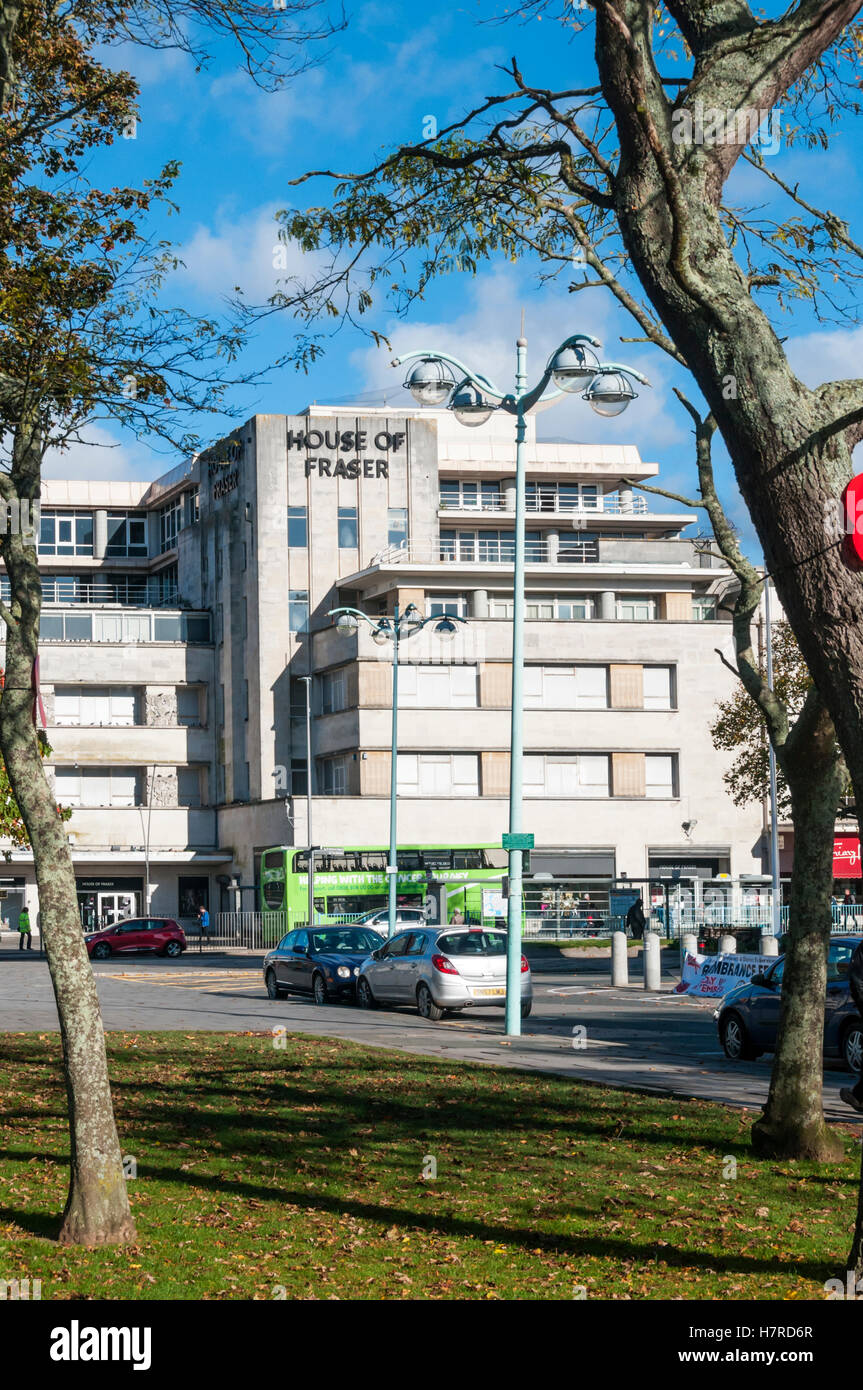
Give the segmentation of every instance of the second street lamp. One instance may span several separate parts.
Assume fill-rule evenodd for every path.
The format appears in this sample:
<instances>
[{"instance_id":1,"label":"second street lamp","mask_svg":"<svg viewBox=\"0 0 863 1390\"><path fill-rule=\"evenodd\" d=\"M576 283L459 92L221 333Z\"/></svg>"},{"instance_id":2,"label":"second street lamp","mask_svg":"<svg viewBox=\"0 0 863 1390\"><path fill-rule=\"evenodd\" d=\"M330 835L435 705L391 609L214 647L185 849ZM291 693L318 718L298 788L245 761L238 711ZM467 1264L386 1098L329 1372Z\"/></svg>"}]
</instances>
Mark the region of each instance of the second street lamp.
<instances>
[{"instance_id":1,"label":"second street lamp","mask_svg":"<svg viewBox=\"0 0 863 1390\"><path fill-rule=\"evenodd\" d=\"M335 620L336 629L347 635L357 632L361 622L367 625L376 644L383 647L392 642L392 723L391 746L390 815L388 879L388 938L394 934L396 920L398 863L397 816L398 678L400 642L414 636L430 624L440 640L449 641L455 637L458 623L466 623L465 619L457 617L425 617L411 602L401 614L396 603L392 617L387 616L374 619L352 607L341 607L331 610L328 615Z\"/></svg>"},{"instance_id":2,"label":"second street lamp","mask_svg":"<svg viewBox=\"0 0 863 1390\"><path fill-rule=\"evenodd\" d=\"M537 385L527 389L527 342L523 331L517 342L515 391L503 394L486 376L472 371L451 354L425 349L408 353L394 359L393 366L414 362L404 384L420 404L443 405L449 394L449 407L462 425L481 426L499 409L516 417L516 490L513 603L510 794L509 801L509 833L504 842L508 850L509 875L507 949L506 1033L513 1036L521 1033L521 947L523 900L523 854L526 841L522 824L523 782L523 691L525 587L525 466L526 416L533 410L553 403L573 392L580 392L596 413L608 417L619 415L637 396L630 379L649 385L644 375L625 365L600 362L593 349L601 347L600 341L586 334L570 335L552 354ZM448 379L452 382L449 393L444 391Z\"/></svg>"}]
</instances>

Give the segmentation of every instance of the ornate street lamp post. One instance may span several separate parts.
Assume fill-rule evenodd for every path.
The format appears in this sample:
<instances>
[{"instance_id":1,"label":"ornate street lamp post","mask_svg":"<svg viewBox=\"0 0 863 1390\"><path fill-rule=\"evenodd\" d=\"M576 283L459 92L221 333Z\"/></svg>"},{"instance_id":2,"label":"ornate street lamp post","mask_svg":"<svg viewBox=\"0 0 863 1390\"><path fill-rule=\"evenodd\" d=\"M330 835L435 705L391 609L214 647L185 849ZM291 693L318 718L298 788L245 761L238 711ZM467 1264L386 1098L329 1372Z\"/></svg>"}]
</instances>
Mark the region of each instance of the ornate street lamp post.
<instances>
[{"instance_id":1,"label":"ornate street lamp post","mask_svg":"<svg viewBox=\"0 0 863 1390\"><path fill-rule=\"evenodd\" d=\"M618 416L637 395L629 378L649 386L648 379L629 366L601 362L593 350L602 344L586 333L568 337L550 357L539 381L532 389L527 387L527 341L523 333L518 339L514 392L501 393L487 377L471 370L450 354L424 348L395 358L393 366L415 362L404 384L420 404L439 407L447 404L461 424L475 428L487 422L495 410L502 410L516 417L516 499L513 598L511 746L508 854L509 880L507 958L506 1030L509 1035L521 1034L521 956L524 835L522 825L523 779L523 696L525 560L525 457L526 417L533 409L542 408L577 391L600 416ZM545 394L551 383L555 389Z\"/></svg>"},{"instance_id":2,"label":"ornate street lamp post","mask_svg":"<svg viewBox=\"0 0 863 1390\"><path fill-rule=\"evenodd\" d=\"M393 935L395 927L397 892L397 753L398 731L398 677L400 642L414 636L431 623L439 639L449 641L455 637L458 623L466 623L465 619L456 616L428 617L421 614L414 604L410 603L402 614L395 603L392 617L386 616L375 619L352 607L341 607L331 610L328 615L334 619L337 629L344 634L354 634L362 621L369 626L373 640L381 647L392 644L392 712L389 859L387 870L388 880L388 938Z\"/></svg>"}]
</instances>

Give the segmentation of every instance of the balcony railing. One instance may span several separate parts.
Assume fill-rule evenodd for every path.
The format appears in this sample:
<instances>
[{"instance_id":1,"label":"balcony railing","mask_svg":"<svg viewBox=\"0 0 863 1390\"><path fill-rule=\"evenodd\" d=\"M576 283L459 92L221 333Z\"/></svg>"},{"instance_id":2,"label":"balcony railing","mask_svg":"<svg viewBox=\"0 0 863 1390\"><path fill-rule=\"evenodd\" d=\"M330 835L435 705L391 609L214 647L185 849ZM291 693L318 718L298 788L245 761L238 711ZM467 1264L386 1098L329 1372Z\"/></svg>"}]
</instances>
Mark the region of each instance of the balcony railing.
<instances>
[{"instance_id":1,"label":"balcony railing","mask_svg":"<svg viewBox=\"0 0 863 1390\"><path fill-rule=\"evenodd\" d=\"M591 498L584 498L573 501L551 494L526 497L526 510L531 513L565 514L580 513L601 513L613 515L645 515L648 511L647 499L640 495L621 498L620 493L611 493ZM455 511L473 514L512 511L503 496L472 499L456 498L442 495L439 499L439 511Z\"/></svg>"},{"instance_id":2,"label":"balcony railing","mask_svg":"<svg viewBox=\"0 0 863 1390\"><path fill-rule=\"evenodd\" d=\"M390 547L371 558L370 565L413 564L501 564L511 566L514 562L514 543L507 541L491 545L455 543L443 541L433 545L412 543ZM598 563L598 542L594 539L572 540L562 536L556 555L545 541L526 540L525 558L527 565L554 563L567 564Z\"/></svg>"}]
</instances>

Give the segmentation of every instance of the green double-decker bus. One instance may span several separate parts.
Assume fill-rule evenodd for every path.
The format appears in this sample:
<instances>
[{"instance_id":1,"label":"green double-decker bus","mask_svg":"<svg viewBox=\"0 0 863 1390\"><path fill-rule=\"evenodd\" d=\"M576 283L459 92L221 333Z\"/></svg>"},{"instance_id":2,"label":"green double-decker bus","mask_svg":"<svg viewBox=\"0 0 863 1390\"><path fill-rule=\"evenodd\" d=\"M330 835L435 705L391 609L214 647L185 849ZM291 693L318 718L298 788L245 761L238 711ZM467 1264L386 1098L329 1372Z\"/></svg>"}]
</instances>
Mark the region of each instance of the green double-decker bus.
<instances>
[{"instance_id":1,"label":"green double-decker bus","mask_svg":"<svg viewBox=\"0 0 863 1390\"><path fill-rule=\"evenodd\" d=\"M404 846L398 848L397 901L400 906L423 907L431 879L447 884L447 918L451 921L456 910L462 912L465 922L479 922L502 910L500 894L508 856L498 845L453 846ZM314 899L318 921L346 921L387 906L389 849L379 846L364 846L314 852ZM276 846L262 851L259 875L259 904L261 911L284 913L289 927L308 918L308 850L290 846Z\"/></svg>"}]
</instances>

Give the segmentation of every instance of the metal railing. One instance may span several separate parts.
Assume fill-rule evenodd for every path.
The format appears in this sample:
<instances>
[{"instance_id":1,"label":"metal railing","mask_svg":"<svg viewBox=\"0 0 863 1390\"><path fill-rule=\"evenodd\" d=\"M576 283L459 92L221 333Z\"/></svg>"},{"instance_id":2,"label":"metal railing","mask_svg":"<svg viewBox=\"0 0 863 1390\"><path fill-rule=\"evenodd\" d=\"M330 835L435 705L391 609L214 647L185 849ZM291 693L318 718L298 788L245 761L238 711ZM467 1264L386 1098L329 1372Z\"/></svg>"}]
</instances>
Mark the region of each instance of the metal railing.
<instances>
[{"instance_id":1,"label":"metal railing","mask_svg":"<svg viewBox=\"0 0 863 1390\"><path fill-rule=\"evenodd\" d=\"M611 493L592 499L579 499L570 501L551 494L526 497L526 511L533 514L568 515L579 513L622 515L645 515L648 511L647 499L639 495L621 499L620 493ZM480 497L473 501L440 495L439 500L439 512L461 512L469 514L502 512L512 514L514 508L508 505L505 497Z\"/></svg>"},{"instance_id":2,"label":"metal railing","mask_svg":"<svg viewBox=\"0 0 863 1390\"><path fill-rule=\"evenodd\" d=\"M511 567L514 561L514 541L507 540L496 545L474 544L445 540L433 545L413 543L390 547L374 555L368 563L372 566L385 566L395 564L467 564L485 566L497 564ZM599 555L597 540L572 540L562 536L556 554L552 553L547 542L527 540L525 550L526 564L554 564L598 563Z\"/></svg>"}]
</instances>

